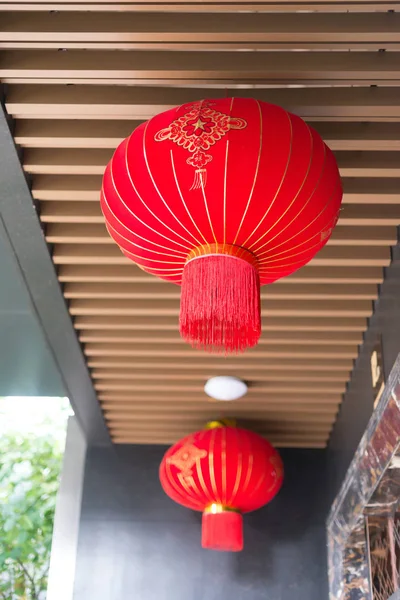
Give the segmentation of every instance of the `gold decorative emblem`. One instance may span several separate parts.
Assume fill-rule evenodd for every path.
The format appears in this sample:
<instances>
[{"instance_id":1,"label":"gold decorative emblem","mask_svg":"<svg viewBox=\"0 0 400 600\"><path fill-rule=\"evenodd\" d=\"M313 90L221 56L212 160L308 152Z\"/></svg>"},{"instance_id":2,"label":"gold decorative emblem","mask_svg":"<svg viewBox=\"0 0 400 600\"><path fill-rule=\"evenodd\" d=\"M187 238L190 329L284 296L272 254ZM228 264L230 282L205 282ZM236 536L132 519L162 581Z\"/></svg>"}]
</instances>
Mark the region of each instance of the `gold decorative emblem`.
<instances>
[{"instance_id":1,"label":"gold decorative emblem","mask_svg":"<svg viewBox=\"0 0 400 600\"><path fill-rule=\"evenodd\" d=\"M175 454L167 459L167 463L176 467L181 472L179 476L183 476L183 478L190 478L192 474L192 470L196 463L207 456L207 451L200 449L192 443L189 442L179 448Z\"/></svg>"},{"instance_id":2,"label":"gold decorative emblem","mask_svg":"<svg viewBox=\"0 0 400 600\"><path fill-rule=\"evenodd\" d=\"M228 133L230 129L243 129L248 125L244 119L232 117L214 110L212 102L199 101L188 106L188 112L174 121L167 127L155 134L155 141L160 142L168 139L192 153L186 162L196 169L194 182L191 189L205 188L206 183L206 165L213 160L212 154L207 154L208 150Z\"/></svg>"}]
</instances>

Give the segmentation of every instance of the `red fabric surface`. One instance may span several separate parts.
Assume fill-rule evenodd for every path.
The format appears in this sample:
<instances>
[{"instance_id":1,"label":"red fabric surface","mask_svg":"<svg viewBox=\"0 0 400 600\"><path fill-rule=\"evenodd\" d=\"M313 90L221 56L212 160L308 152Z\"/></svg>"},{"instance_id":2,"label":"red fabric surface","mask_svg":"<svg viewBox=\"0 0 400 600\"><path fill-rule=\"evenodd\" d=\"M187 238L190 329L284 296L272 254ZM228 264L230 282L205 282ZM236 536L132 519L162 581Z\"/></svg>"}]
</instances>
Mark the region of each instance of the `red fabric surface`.
<instances>
[{"instance_id":1,"label":"red fabric surface","mask_svg":"<svg viewBox=\"0 0 400 600\"><path fill-rule=\"evenodd\" d=\"M237 552L243 550L243 518L240 513L232 512L223 512L215 514L209 513L204 513L202 517L202 548L223 551Z\"/></svg>"},{"instance_id":2,"label":"red fabric surface","mask_svg":"<svg viewBox=\"0 0 400 600\"><path fill-rule=\"evenodd\" d=\"M239 428L222 427L197 432L181 440L167 451L160 466L160 481L165 492L176 502L188 508L200 511L213 504L233 508L243 512L253 511L270 502L280 489L283 479L283 466L278 453L268 441L253 432Z\"/></svg>"},{"instance_id":3,"label":"red fabric surface","mask_svg":"<svg viewBox=\"0 0 400 600\"><path fill-rule=\"evenodd\" d=\"M270 283L296 270L308 262L327 242L338 217L342 194L341 182L334 156L315 131L301 119L277 106L251 99L227 98L184 105L158 115L138 128L117 149L104 174L101 205L110 233L125 254L145 270L180 285L186 258L193 248L206 244L225 243L246 248L257 257L261 284Z\"/></svg>"}]
</instances>

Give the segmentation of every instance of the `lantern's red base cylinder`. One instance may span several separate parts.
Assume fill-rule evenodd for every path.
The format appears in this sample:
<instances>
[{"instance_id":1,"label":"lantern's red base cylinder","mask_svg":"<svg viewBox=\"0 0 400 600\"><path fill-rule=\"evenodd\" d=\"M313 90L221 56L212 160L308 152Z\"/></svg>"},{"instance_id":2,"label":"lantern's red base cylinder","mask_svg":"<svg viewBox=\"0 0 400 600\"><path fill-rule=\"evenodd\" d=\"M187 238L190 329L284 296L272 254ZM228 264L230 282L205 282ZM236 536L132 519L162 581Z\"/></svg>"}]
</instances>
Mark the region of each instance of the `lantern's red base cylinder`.
<instances>
[{"instance_id":1,"label":"lantern's red base cylinder","mask_svg":"<svg viewBox=\"0 0 400 600\"><path fill-rule=\"evenodd\" d=\"M227 249L236 254L202 254L190 259L183 269L180 318L180 331L182 338L193 346L214 353L236 353L257 345L261 332L260 299L260 284L258 270L253 256L240 248L231 246Z\"/></svg>"},{"instance_id":2,"label":"lantern's red base cylinder","mask_svg":"<svg viewBox=\"0 0 400 600\"><path fill-rule=\"evenodd\" d=\"M243 519L240 513L227 510L215 513L209 512L203 513L202 520L202 548L220 551L237 552L243 550Z\"/></svg>"}]
</instances>

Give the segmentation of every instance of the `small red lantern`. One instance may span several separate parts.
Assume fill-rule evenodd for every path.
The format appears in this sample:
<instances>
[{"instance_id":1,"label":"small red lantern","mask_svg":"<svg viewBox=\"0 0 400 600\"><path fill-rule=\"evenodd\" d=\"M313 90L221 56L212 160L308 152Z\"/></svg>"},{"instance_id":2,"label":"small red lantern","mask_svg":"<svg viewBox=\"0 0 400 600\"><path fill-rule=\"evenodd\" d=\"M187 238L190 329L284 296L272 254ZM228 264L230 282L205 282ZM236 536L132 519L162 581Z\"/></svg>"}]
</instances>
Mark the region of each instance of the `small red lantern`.
<instances>
[{"instance_id":1,"label":"small red lantern","mask_svg":"<svg viewBox=\"0 0 400 600\"><path fill-rule=\"evenodd\" d=\"M239 551L243 549L243 531L242 514L258 509L271 501L278 492L283 482L283 466L279 454L267 440L250 431L230 426L225 422L211 422L206 430L200 431L186 437L170 448L166 453L160 466L160 479L162 487L168 496L176 502L190 509L202 511L202 548L226 551Z\"/></svg>"},{"instance_id":2,"label":"small red lantern","mask_svg":"<svg viewBox=\"0 0 400 600\"><path fill-rule=\"evenodd\" d=\"M181 336L194 346L213 351L237 352L257 344L261 331L259 287L290 274L306 264L327 242L337 221L342 197L341 182L334 156L317 133L298 117L277 106L247 98L226 98L193 102L165 112L138 127L117 149L104 174L101 203L108 230L124 254L149 273L182 286L180 324Z\"/></svg>"}]
</instances>

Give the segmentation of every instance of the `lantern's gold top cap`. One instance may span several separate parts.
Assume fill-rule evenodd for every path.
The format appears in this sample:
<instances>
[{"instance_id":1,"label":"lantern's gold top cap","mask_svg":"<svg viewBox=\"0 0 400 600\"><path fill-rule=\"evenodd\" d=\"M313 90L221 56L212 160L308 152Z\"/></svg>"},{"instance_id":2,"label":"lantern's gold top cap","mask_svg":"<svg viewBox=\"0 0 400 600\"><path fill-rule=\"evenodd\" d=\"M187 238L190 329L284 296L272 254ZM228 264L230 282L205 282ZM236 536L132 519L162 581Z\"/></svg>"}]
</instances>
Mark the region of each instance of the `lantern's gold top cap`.
<instances>
[{"instance_id":1,"label":"lantern's gold top cap","mask_svg":"<svg viewBox=\"0 0 400 600\"><path fill-rule=\"evenodd\" d=\"M236 420L227 418L223 419L210 421L206 424L205 428L206 430L213 429L228 427L235 428L236 426Z\"/></svg>"}]
</instances>

